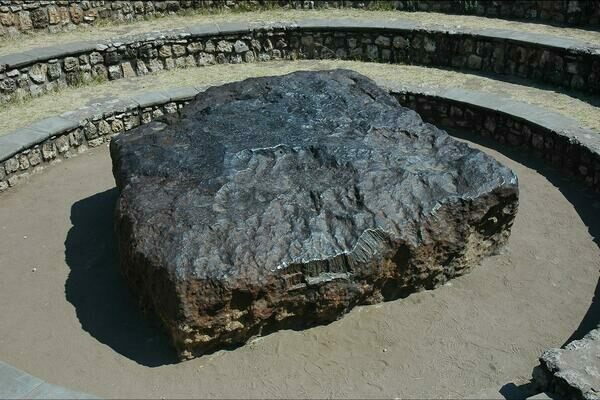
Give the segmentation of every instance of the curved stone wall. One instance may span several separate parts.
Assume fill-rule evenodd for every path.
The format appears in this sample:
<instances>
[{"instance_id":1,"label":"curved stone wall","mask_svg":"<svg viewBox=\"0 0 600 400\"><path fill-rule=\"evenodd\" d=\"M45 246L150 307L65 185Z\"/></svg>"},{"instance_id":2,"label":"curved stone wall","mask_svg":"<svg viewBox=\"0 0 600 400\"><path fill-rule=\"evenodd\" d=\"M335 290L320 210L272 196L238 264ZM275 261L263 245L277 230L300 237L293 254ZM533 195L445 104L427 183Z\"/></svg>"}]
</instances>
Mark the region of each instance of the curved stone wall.
<instances>
[{"instance_id":1,"label":"curved stone wall","mask_svg":"<svg viewBox=\"0 0 600 400\"><path fill-rule=\"evenodd\" d=\"M575 121L525 103L516 103L493 95L457 89L428 91L403 87L391 87L390 91L402 104L419 112L425 120L444 128L462 128L503 143L530 151L561 170L567 175L581 179L596 191L600 191L600 134L576 127ZM132 98L89 107L47 119L0 137L0 192L16 185L22 179L61 159L68 158L91 147L96 147L110 140L113 135L127 131L165 114L176 112L205 88L182 88L163 92L155 92Z\"/></svg>"},{"instance_id":2,"label":"curved stone wall","mask_svg":"<svg viewBox=\"0 0 600 400\"><path fill-rule=\"evenodd\" d=\"M101 20L109 20L125 22L152 16L163 16L191 9L226 7L235 8L265 6L304 8L349 7L371 9L395 9L405 11L430 11L443 13L541 21L577 26L600 26L600 0L470 0L390 0L386 1L366 0L122 0L118 1L106 0L0 0L0 36L17 34L22 32L37 31L57 32L80 25L92 25Z\"/></svg>"},{"instance_id":3,"label":"curved stone wall","mask_svg":"<svg viewBox=\"0 0 600 400\"><path fill-rule=\"evenodd\" d=\"M319 59L332 58L445 67L461 70L521 77L533 81L585 92L600 93L600 46L592 48L576 41L539 35L489 29L474 31L431 30L407 21L307 20L293 24L265 25L238 23L200 25L162 33L156 32L109 41L97 42L80 42L29 51L0 57L0 103L30 96L35 96L62 86L75 85L94 79L117 79L150 73L165 69L191 67L219 63L235 63L261 61L276 59Z\"/></svg>"},{"instance_id":4,"label":"curved stone wall","mask_svg":"<svg viewBox=\"0 0 600 400\"><path fill-rule=\"evenodd\" d=\"M25 32L38 31L46 31L52 33L68 30L81 25L93 25L101 20L108 20L126 22L153 16L165 16L190 9L222 7L226 2L222 0L123 0L119 1L107 0L0 0L0 37L8 35L14 35Z\"/></svg>"}]
</instances>

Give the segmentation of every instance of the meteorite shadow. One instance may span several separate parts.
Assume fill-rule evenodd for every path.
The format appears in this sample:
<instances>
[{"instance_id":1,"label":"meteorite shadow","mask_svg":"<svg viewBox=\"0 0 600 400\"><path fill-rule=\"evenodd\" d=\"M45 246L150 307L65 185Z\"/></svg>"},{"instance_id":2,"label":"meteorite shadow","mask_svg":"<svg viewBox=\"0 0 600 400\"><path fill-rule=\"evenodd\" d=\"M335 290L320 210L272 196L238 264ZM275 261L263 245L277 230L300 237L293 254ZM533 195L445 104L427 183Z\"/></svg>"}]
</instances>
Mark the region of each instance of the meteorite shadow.
<instances>
[{"instance_id":1,"label":"meteorite shadow","mask_svg":"<svg viewBox=\"0 0 600 400\"><path fill-rule=\"evenodd\" d=\"M65 260L71 270L65 286L66 299L75 307L77 315L83 329L100 342L110 347L120 354L144 366L154 367L177 362L177 357L166 336L158 326L144 316L139 309L118 267L118 256L117 243L113 227L113 216L117 190L113 188L78 201L72 205L70 215L72 226L65 241Z\"/></svg>"},{"instance_id":2,"label":"meteorite shadow","mask_svg":"<svg viewBox=\"0 0 600 400\"><path fill-rule=\"evenodd\" d=\"M450 133L455 137L468 140L482 145L499 152L513 160L534 170L548 179L574 207L576 211L587 228L595 243L600 247L600 195L591 192L579 181L567 178L556 169L541 160L534 157L529 153L506 146L486 138L465 132L451 130ZM599 326L600 322L600 278L597 283L592 302L580 324L570 337L566 340L563 346L574 340L581 339L591 330ZM572 272L576 274L577 270Z\"/></svg>"}]
</instances>

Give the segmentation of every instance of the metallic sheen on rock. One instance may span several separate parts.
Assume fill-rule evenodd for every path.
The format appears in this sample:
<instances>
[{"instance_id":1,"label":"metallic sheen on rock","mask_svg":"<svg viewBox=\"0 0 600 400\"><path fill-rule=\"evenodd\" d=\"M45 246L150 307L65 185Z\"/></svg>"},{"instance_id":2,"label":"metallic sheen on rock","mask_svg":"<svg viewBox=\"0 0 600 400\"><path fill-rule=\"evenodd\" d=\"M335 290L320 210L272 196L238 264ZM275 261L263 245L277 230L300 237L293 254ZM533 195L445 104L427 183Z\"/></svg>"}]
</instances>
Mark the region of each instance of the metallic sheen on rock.
<instances>
[{"instance_id":1,"label":"metallic sheen on rock","mask_svg":"<svg viewBox=\"0 0 600 400\"><path fill-rule=\"evenodd\" d=\"M251 79L206 90L176 115L167 116L114 138L111 145L114 175L120 192L116 216L122 270L145 308L154 312L168 331L182 359L243 343L252 337L281 329L299 329L335 320L355 306L399 298L419 290L433 288L466 271L506 243L517 210L518 190L516 175L487 155L449 137L446 133L422 121L416 113L398 105L396 100L366 77L351 71L338 70L323 72L298 72L283 76Z\"/></svg>"}]
</instances>

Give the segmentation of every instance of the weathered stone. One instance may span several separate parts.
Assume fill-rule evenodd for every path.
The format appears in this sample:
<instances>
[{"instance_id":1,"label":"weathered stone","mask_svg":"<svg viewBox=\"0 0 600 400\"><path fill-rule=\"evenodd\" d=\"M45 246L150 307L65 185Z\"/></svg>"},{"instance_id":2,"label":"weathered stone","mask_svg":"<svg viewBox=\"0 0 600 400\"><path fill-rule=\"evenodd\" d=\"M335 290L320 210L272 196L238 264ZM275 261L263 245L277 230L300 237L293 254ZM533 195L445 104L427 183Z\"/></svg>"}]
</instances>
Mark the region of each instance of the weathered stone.
<instances>
[{"instance_id":1,"label":"weathered stone","mask_svg":"<svg viewBox=\"0 0 600 400\"><path fill-rule=\"evenodd\" d=\"M234 48L236 53L244 53L250 50L246 43L240 40L237 40L234 44Z\"/></svg>"},{"instance_id":2,"label":"weathered stone","mask_svg":"<svg viewBox=\"0 0 600 400\"><path fill-rule=\"evenodd\" d=\"M66 57L64 61L64 70L67 72L71 72L75 70L79 65L79 62L77 58L73 57Z\"/></svg>"},{"instance_id":3,"label":"weathered stone","mask_svg":"<svg viewBox=\"0 0 600 400\"><path fill-rule=\"evenodd\" d=\"M378 60L379 56L379 48L375 45L370 44L368 45L367 46L367 57L370 59L368 60L374 61Z\"/></svg>"},{"instance_id":4,"label":"weathered stone","mask_svg":"<svg viewBox=\"0 0 600 400\"><path fill-rule=\"evenodd\" d=\"M148 69L144 61L140 60L139 59L136 63L136 73L138 76L142 76L147 74L148 73Z\"/></svg>"},{"instance_id":5,"label":"weathered stone","mask_svg":"<svg viewBox=\"0 0 600 400\"><path fill-rule=\"evenodd\" d=\"M129 78L137 76L130 62L126 62L121 65L124 79L125 78Z\"/></svg>"},{"instance_id":6,"label":"weathered stone","mask_svg":"<svg viewBox=\"0 0 600 400\"><path fill-rule=\"evenodd\" d=\"M25 31L29 30L33 28L33 25L30 17L30 13L27 11L22 11L17 14L18 25L21 31Z\"/></svg>"},{"instance_id":7,"label":"weathered stone","mask_svg":"<svg viewBox=\"0 0 600 400\"><path fill-rule=\"evenodd\" d=\"M50 80L55 80L61 77L62 71L60 64L57 62L53 63L48 64L47 70L48 76Z\"/></svg>"},{"instance_id":8,"label":"weathered stone","mask_svg":"<svg viewBox=\"0 0 600 400\"><path fill-rule=\"evenodd\" d=\"M5 166L6 172L10 174L11 173L16 172L19 168L19 162L17 158L15 157L13 157L5 161Z\"/></svg>"},{"instance_id":9,"label":"weathered stone","mask_svg":"<svg viewBox=\"0 0 600 400\"><path fill-rule=\"evenodd\" d=\"M91 122L87 122L84 127L84 132L86 139L90 140L95 138L98 136L97 127Z\"/></svg>"},{"instance_id":10,"label":"weathered stone","mask_svg":"<svg viewBox=\"0 0 600 400\"><path fill-rule=\"evenodd\" d=\"M435 40L431 38L427 37L425 37L424 42L424 50L427 52L435 52L437 46Z\"/></svg>"},{"instance_id":11,"label":"weathered stone","mask_svg":"<svg viewBox=\"0 0 600 400\"><path fill-rule=\"evenodd\" d=\"M41 153L39 149L34 149L29 153L28 158L29 156L29 162L31 166L35 166L41 163L42 159L42 157Z\"/></svg>"},{"instance_id":12,"label":"weathered stone","mask_svg":"<svg viewBox=\"0 0 600 400\"><path fill-rule=\"evenodd\" d=\"M251 63L255 61L255 56L253 52L252 51L248 51L243 55L244 62L249 63Z\"/></svg>"},{"instance_id":13,"label":"weathered stone","mask_svg":"<svg viewBox=\"0 0 600 400\"><path fill-rule=\"evenodd\" d=\"M118 133L123 131L124 130L124 126L122 121L117 119L117 120L112 121L111 126L111 127L113 133Z\"/></svg>"},{"instance_id":14,"label":"weathered stone","mask_svg":"<svg viewBox=\"0 0 600 400\"><path fill-rule=\"evenodd\" d=\"M174 59L176 69L177 68L185 68L186 66L186 62L185 58L182 57Z\"/></svg>"},{"instance_id":15,"label":"weathered stone","mask_svg":"<svg viewBox=\"0 0 600 400\"><path fill-rule=\"evenodd\" d=\"M106 121L105 120L101 120L98 125L98 130L99 134L103 136L111 133L112 132L110 124Z\"/></svg>"},{"instance_id":16,"label":"weathered stone","mask_svg":"<svg viewBox=\"0 0 600 400\"><path fill-rule=\"evenodd\" d=\"M27 155L23 154L22 153L19 157L19 166L20 170L26 170L30 167L30 163L28 158Z\"/></svg>"},{"instance_id":17,"label":"weathered stone","mask_svg":"<svg viewBox=\"0 0 600 400\"><path fill-rule=\"evenodd\" d=\"M223 40L222 40L217 43L217 48L216 46L217 51L222 52L231 52L233 48L233 46L230 42Z\"/></svg>"},{"instance_id":18,"label":"weathered stone","mask_svg":"<svg viewBox=\"0 0 600 400\"><path fill-rule=\"evenodd\" d=\"M335 320L357 304L367 304L403 297L414 291L433 288L465 272L506 243L517 208L517 176L491 158L423 122L416 113L402 107L388 93L363 76L353 72L336 70L327 72L300 72L281 77L257 78L209 89L183 109L181 118L174 114L112 139L113 170L120 194L115 217L123 272L146 309L156 312L183 359L228 345L242 343L255 335L283 328L300 328Z\"/></svg>"},{"instance_id":19,"label":"weathered stone","mask_svg":"<svg viewBox=\"0 0 600 400\"><path fill-rule=\"evenodd\" d=\"M31 11L30 15L31 17L33 27L37 29L46 28L49 24L49 16L47 11L45 7L41 7Z\"/></svg>"},{"instance_id":20,"label":"weathered stone","mask_svg":"<svg viewBox=\"0 0 600 400\"><path fill-rule=\"evenodd\" d=\"M47 141L43 143L42 148L42 152L43 158L44 160L48 160L52 159L56 157L56 148L53 142L51 141Z\"/></svg>"},{"instance_id":21,"label":"weathered stone","mask_svg":"<svg viewBox=\"0 0 600 400\"><path fill-rule=\"evenodd\" d=\"M92 52L90 55L89 59L91 64L93 65L100 64L104 62L104 58L102 54L98 52Z\"/></svg>"},{"instance_id":22,"label":"weathered stone","mask_svg":"<svg viewBox=\"0 0 600 400\"><path fill-rule=\"evenodd\" d=\"M0 90L9 93L11 93L15 91L17 87L16 82L14 79L9 78L5 78L5 79L0 81Z\"/></svg>"},{"instance_id":23,"label":"weathered stone","mask_svg":"<svg viewBox=\"0 0 600 400\"><path fill-rule=\"evenodd\" d=\"M78 4L74 3L70 5L69 12L71 21L75 24L78 24L82 22L84 14L84 12Z\"/></svg>"},{"instance_id":24,"label":"weathered stone","mask_svg":"<svg viewBox=\"0 0 600 400\"><path fill-rule=\"evenodd\" d=\"M22 177L18 175L14 175L10 177L9 177L7 181L9 186L12 187L13 187L16 185L17 185L21 178Z\"/></svg>"},{"instance_id":25,"label":"weathered stone","mask_svg":"<svg viewBox=\"0 0 600 400\"><path fill-rule=\"evenodd\" d=\"M192 54L198 53L198 52L203 50L203 47L201 43L199 42L195 42L190 44L187 46L187 51Z\"/></svg>"},{"instance_id":26,"label":"weathered stone","mask_svg":"<svg viewBox=\"0 0 600 400\"><path fill-rule=\"evenodd\" d=\"M173 45L173 53L175 57L180 57L186 54L186 50L184 46L180 45Z\"/></svg>"},{"instance_id":27,"label":"weathered stone","mask_svg":"<svg viewBox=\"0 0 600 400\"><path fill-rule=\"evenodd\" d=\"M198 52L197 62L198 66L203 66L215 64L215 58L213 54L203 53L205 52L200 52L199 54Z\"/></svg>"},{"instance_id":28,"label":"weathered stone","mask_svg":"<svg viewBox=\"0 0 600 400\"><path fill-rule=\"evenodd\" d=\"M120 63L120 62L123 58L122 54L118 51L114 49L111 49L105 53L104 59L107 65L115 65Z\"/></svg>"},{"instance_id":29,"label":"weathered stone","mask_svg":"<svg viewBox=\"0 0 600 400\"><path fill-rule=\"evenodd\" d=\"M478 56L473 54L474 55L470 55L467 60L467 64L468 68L473 69L480 69L482 64L482 58Z\"/></svg>"},{"instance_id":30,"label":"weathered stone","mask_svg":"<svg viewBox=\"0 0 600 400\"><path fill-rule=\"evenodd\" d=\"M379 46L388 47L391 45L391 39L388 37L381 35L376 38L374 43Z\"/></svg>"},{"instance_id":31,"label":"weathered stone","mask_svg":"<svg viewBox=\"0 0 600 400\"><path fill-rule=\"evenodd\" d=\"M165 68L166 70L170 70L175 68L175 60L172 58L167 58L164 60L165 64Z\"/></svg>"},{"instance_id":32,"label":"weathered stone","mask_svg":"<svg viewBox=\"0 0 600 400\"><path fill-rule=\"evenodd\" d=\"M141 58L146 59L156 58L158 56L158 52L152 45L148 44L142 46L139 50L139 54Z\"/></svg>"},{"instance_id":33,"label":"weathered stone","mask_svg":"<svg viewBox=\"0 0 600 400\"><path fill-rule=\"evenodd\" d=\"M69 139L68 135L62 135L55 140L55 146L59 153L65 153L69 148Z\"/></svg>"},{"instance_id":34,"label":"weathered stone","mask_svg":"<svg viewBox=\"0 0 600 400\"><path fill-rule=\"evenodd\" d=\"M98 77L102 79L107 79L108 77L108 72L107 68L103 65L101 64L97 64L92 67L92 76L94 76Z\"/></svg>"},{"instance_id":35,"label":"weathered stone","mask_svg":"<svg viewBox=\"0 0 600 400\"><path fill-rule=\"evenodd\" d=\"M196 65L196 61L193 55L189 55L183 58L181 58L184 62L184 67L195 67Z\"/></svg>"},{"instance_id":36,"label":"weathered stone","mask_svg":"<svg viewBox=\"0 0 600 400\"><path fill-rule=\"evenodd\" d=\"M207 41L204 47L205 51L210 53L215 52L215 47L214 43L210 40L208 41Z\"/></svg>"},{"instance_id":37,"label":"weathered stone","mask_svg":"<svg viewBox=\"0 0 600 400\"><path fill-rule=\"evenodd\" d=\"M158 59L151 59L148 65L148 68L150 72L156 72L164 69L164 66L162 62Z\"/></svg>"},{"instance_id":38,"label":"weathered stone","mask_svg":"<svg viewBox=\"0 0 600 400\"><path fill-rule=\"evenodd\" d=\"M123 76L122 70L120 65L110 65L108 69L108 73L109 79L114 80L121 79Z\"/></svg>"},{"instance_id":39,"label":"weathered stone","mask_svg":"<svg viewBox=\"0 0 600 400\"><path fill-rule=\"evenodd\" d=\"M88 143L89 147L93 148L101 145L104 143L104 139L102 138L97 138L95 139L89 140Z\"/></svg>"},{"instance_id":40,"label":"weathered stone","mask_svg":"<svg viewBox=\"0 0 600 400\"><path fill-rule=\"evenodd\" d=\"M314 40L313 36L309 35L305 36L302 36L301 41L301 43L303 46L310 47L314 45Z\"/></svg>"},{"instance_id":41,"label":"weathered stone","mask_svg":"<svg viewBox=\"0 0 600 400\"><path fill-rule=\"evenodd\" d=\"M69 143L71 147L76 147L80 146L83 142L83 134L81 129L77 129L69 133Z\"/></svg>"},{"instance_id":42,"label":"weathered stone","mask_svg":"<svg viewBox=\"0 0 600 400\"><path fill-rule=\"evenodd\" d=\"M131 115L124 119L124 126L125 130L129 130L135 127L140 125L140 119L138 115Z\"/></svg>"},{"instance_id":43,"label":"weathered stone","mask_svg":"<svg viewBox=\"0 0 600 400\"><path fill-rule=\"evenodd\" d=\"M32 81L37 84L41 84L46 82L46 74L48 69L47 64L36 64L29 70L29 75Z\"/></svg>"},{"instance_id":44,"label":"weathered stone","mask_svg":"<svg viewBox=\"0 0 600 400\"><path fill-rule=\"evenodd\" d=\"M47 7L48 16L49 18L49 22L51 25L55 25L61 22L60 12L59 11L57 7L53 5L51 5Z\"/></svg>"},{"instance_id":45,"label":"weathered stone","mask_svg":"<svg viewBox=\"0 0 600 400\"><path fill-rule=\"evenodd\" d=\"M0 13L0 24L4 26L10 26L14 25L16 21L15 17L13 13Z\"/></svg>"},{"instance_id":46,"label":"weathered stone","mask_svg":"<svg viewBox=\"0 0 600 400\"><path fill-rule=\"evenodd\" d=\"M165 46L161 46L158 52L158 53L161 58L165 58L173 56L172 55L172 48L169 46L163 45Z\"/></svg>"},{"instance_id":47,"label":"weathered stone","mask_svg":"<svg viewBox=\"0 0 600 400\"><path fill-rule=\"evenodd\" d=\"M545 351L540 358L540 366L535 369L533 374L534 382L539 389L553 394L556 398L590 400L600 398L600 328L590 331L583 339L571 342L563 349L550 349Z\"/></svg>"}]
</instances>

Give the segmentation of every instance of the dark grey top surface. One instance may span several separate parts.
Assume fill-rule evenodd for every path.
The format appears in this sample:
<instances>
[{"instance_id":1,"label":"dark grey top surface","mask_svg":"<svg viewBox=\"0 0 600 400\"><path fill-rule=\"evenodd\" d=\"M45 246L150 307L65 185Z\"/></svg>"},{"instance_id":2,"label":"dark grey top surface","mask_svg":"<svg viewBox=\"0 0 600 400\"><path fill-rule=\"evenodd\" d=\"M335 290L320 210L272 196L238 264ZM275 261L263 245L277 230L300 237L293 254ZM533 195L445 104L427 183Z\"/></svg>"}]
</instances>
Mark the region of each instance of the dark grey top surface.
<instances>
[{"instance_id":1,"label":"dark grey top surface","mask_svg":"<svg viewBox=\"0 0 600 400\"><path fill-rule=\"evenodd\" d=\"M400 106L392 96L361 75L351 71L335 70L326 72L299 72L284 76L253 79L208 89L185 108L182 117L168 117L165 122L154 122L113 139L111 147L115 177L121 192L120 209L134 222L133 240L146 256L161 259L161 264L179 276L212 277L222 279L241 273L247 279L269 273L293 263L329 258L351 252L365 233L376 231L393 240L417 241L422 220L447 203L467 201L506 185L516 186L516 175L485 154L453 139L444 132L422 121L416 113Z\"/></svg>"}]
</instances>

